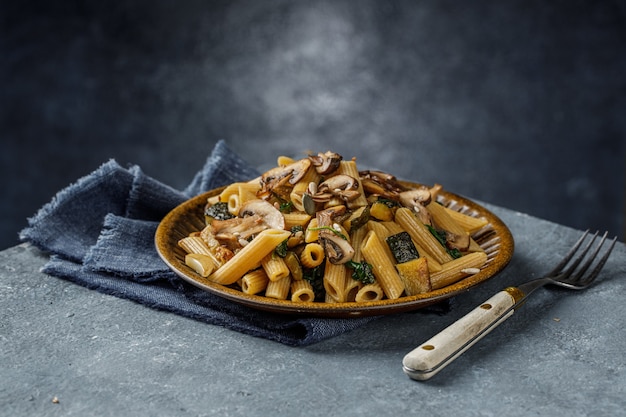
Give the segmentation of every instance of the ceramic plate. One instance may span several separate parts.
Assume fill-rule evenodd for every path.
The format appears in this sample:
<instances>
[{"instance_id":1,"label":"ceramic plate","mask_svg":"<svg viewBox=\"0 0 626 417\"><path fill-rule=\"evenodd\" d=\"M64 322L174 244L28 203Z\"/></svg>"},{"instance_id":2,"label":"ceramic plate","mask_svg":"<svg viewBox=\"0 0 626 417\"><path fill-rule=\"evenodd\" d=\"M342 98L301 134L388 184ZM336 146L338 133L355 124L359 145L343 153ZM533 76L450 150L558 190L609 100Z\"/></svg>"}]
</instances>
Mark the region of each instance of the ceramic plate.
<instances>
[{"instance_id":1,"label":"ceramic plate","mask_svg":"<svg viewBox=\"0 0 626 417\"><path fill-rule=\"evenodd\" d=\"M255 309L279 313L332 317L354 317L395 313L418 309L441 301L461 293L488 280L502 270L508 263L513 255L514 241L509 229L498 217L477 203L457 195L442 191L437 198L439 202L453 209L475 217L487 218L488 224L472 236L488 255L488 260L479 273L468 277L456 283L440 289L418 295L360 303L355 302L337 303L309 302L305 303L286 300L278 300L258 295L248 295L235 288L214 283L202 277L184 263L185 252L176 244L180 239L204 228L204 207L208 197L219 194L223 188L219 188L197 196L185 202L171 211L158 226L155 237L156 248L163 261L184 280L196 286L219 296ZM405 185L414 187L418 184L404 182Z\"/></svg>"}]
</instances>

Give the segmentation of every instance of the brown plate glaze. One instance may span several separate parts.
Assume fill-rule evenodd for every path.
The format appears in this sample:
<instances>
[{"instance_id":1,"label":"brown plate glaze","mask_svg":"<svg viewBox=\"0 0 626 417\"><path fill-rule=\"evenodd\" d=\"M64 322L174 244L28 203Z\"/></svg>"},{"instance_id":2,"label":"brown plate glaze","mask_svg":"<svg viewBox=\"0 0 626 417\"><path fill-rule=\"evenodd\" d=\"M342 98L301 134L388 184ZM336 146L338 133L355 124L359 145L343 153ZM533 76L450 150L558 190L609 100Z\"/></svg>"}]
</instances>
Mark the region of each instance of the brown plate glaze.
<instances>
[{"instance_id":1,"label":"brown plate glaze","mask_svg":"<svg viewBox=\"0 0 626 417\"><path fill-rule=\"evenodd\" d=\"M197 196L183 203L167 214L158 227L155 236L156 248L160 256L169 267L185 281L214 294L255 309L280 313L343 318L389 314L419 309L459 294L475 286L484 282L498 273L507 265L513 255L514 241L509 229L497 216L475 202L448 192L440 191L438 201L453 209L475 217L487 218L488 224L472 236L488 255L488 261L481 271L456 283L440 289L418 295L367 302L326 303L322 302L293 302L289 300L279 300L257 295L248 295L233 287L221 285L202 277L184 263L185 252L176 244L180 239L204 227L204 207L208 197L219 194L223 188L219 188ZM418 184L405 182L409 187Z\"/></svg>"}]
</instances>

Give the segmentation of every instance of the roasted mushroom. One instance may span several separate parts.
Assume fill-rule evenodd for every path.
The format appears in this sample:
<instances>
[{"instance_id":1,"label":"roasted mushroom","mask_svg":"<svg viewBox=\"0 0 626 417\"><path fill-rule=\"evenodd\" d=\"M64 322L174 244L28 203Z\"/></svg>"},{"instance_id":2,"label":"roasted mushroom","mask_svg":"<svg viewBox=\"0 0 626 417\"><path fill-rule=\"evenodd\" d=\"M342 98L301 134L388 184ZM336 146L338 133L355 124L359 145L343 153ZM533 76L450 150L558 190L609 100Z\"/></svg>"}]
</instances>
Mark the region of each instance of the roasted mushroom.
<instances>
[{"instance_id":1,"label":"roasted mushroom","mask_svg":"<svg viewBox=\"0 0 626 417\"><path fill-rule=\"evenodd\" d=\"M308 158L304 158L286 166L273 168L262 175L260 181L261 188L257 194L259 198L267 199L271 197L272 191L280 187L288 184L293 185L300 180L311 166L311 162Z\"/></svg>"},{"instance_id":2,"label":"roasted mushroom","mask_svg":"<svg viewBox=\"0 0 626 417\"><path fill-rule=\"evenodd\" d=\"M319 153L316 155L309 155L309 159L312 163L316 170L320 175L328 175L334 172L338 169L343 158L342 156L336 153L329 151L325 153Z\"/></svg>"},{"instance_id":3,"label":"roasted mushroom","mask_svg":"<svg viewBox=\"0 0 626 417\"><path fill-rule=\"evenodd\" d=\"M282 230L285 226L285 222L284 217L280 211L270 203L264 200L258 199L250 200L242 205L239 212L239 216L244 218L248 216L259 215L263 220L263 221L269 228Z\"/></svg>"},{"instance_id":4,"label":"roasted mushroom","mask_svg":"<svg viewBox=\"0 0 626 417\"><path fill-rule=\"evenodd\" d=\"M366 170L364 171L360 171L359 174L363 188L368 195L375 195L394 200L398 200L398 195L406 189L398 182L395 176L381 171L373 170Z\"/></svg>"},{"instance_id":5,"label":"roasted mushroom","mask_svg":"<svg viewBox=\"0 0 626 417\"><path fill-rule=\"evenodd\" d=\"M360 192L358 190L358 180L348 175L343 174L339 174L329 178L317 186L316 193L312 197L315 202L327 202L334 196L336 196L347 202L353 201L360 196Z\"/></svg>"},{"instance_id":6,"label":"roasted mushroom","mask_svg":"<svg viewBox=\"0 0 626 417\"><path fill-rule=\"evenodd\" d=\"M420 187L418 188L404 191L399 194L399 200L404 206L413 210L423 224L432 225L432 218L426 206L431 202L432 198L429 189L425 187Z\"/></svg>"},{"instance_id":7,"label":"roasted mushroom","mask_svg":"<svg viewBox=\"0 0 626 417\"><path fill-rule=\"evenodd\" d=\"M330 262L334 264L343 264L351 260L354 255L355 251L345 235L341 232L341 228L334 222L337 218L345 214L346 210L345 206L337 206L324 210L318 212L316 217L318 222L318 227L320 227L318 240L324 249L325 254Z\"/></svg>"}]
</instances>

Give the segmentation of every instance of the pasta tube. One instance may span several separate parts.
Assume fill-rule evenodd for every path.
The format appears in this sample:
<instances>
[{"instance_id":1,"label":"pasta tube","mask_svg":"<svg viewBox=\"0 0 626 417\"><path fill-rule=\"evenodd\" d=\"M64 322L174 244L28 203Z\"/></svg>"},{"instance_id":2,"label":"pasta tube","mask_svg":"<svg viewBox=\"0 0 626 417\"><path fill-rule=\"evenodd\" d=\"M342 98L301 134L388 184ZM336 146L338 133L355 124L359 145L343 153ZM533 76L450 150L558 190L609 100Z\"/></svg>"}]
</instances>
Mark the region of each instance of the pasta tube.
<instances>
[{"instance_id":1,"label":"pasta tube","mask_svg":"<svg viewBox=\"0 0 626 417\"><path fill-rule=\"evenodd\" d=\"M378 282L383 289L385 295L390 299L395 299L400 297L404 290L404 285L394 266L394 262L385 250L382 242L375 232L371 231L366 235L363 243L362 252L364 258L368 263L372 265L373 272Z\"/></svg>"},{"instance_id":2,"label":"pasta tube","mask_svg":"<svg viewBox=\"0 0 626 417\"><path fill-rule=\"evenodd\" d=\"M410 209L402 207L402 208L397 209L395 219L399 223L403 229L407 231L414 241L427 253L435 260L441 264L451 261L452 257L448 254L446 250L437 239L433 236L425 225L418 220L416 216L412 213Z\"/></svg>"},{"instance_id":3,"label":"pasta tube","mask_svg":"<svg viewBox=\"0 0 626 417\"><path fill-rule=\"evenodd\" d=\"M300 255L300 261L302 265L306 268L313 268L319 265L324 261L325 255L323 247L318 243L307 243Z\"/></svg>"},{"instance_id":4,"label":"pasta tube","mask_svg":"<svg viewBox=\"0 0 626 417\"><path fill-rule=\"evenodd\" d=\"M453 260L442 265L442 270L431 274L430 278L432 289L435 290L452 284L471 274L475 270L480 268L487 262L487 255L483 252L474 252Z\"/></svg>"},{"instance_id":5,"label":"pasta tube","mask_svg":"<svg viewBox=\"0 0 626 417\"><path fill-rule=\"evenodd\" d=\"M353 160L346 161L342 160L338 169L338 173L348 175L356 179L358 183L358 187L359 197L352 201L347 203L348 207L352 209L359 207L365 206L368 204L363 187L360 180L360 176L357 167L356 162Z\"/></svg>"},{"instance_id":6,"label":"pasta tube","mask_svg":"<svg viewBox=\"0 0 626 417\"><path fill-rule=\"evenodd\" d=\"M247 273L242 277L240 284L242 291L246 294L257 294L265 290L268 284L269 279L265 271L261 268L254 270Z\"/></svg>"},{"instance_id":7,"label":"pasta tube","mask_svg":"<svg viewBox=\"0 0 626 417\"><path fill-rule=\"evenodd\" d=\"M324 277L323 278L323 284L327 295L331 297L336 302L347 302L345 291L346 285L346 279L349 278L345 264L334 264L327 260L326 260Z\"/></svg>"},{"instance_id":8,"label":"pasta tube","mask_svg":"<svg viewBox=\"0 0 626 417\"><path fill-rule=\"evenodd\" d=\"M312 286L310 282L306 280L291 280L291 301L298 302L310 302L314 301L315 297L314 291Z\"/></svg>"},{"instance_id":9,"label":"pasta tube","mask_svg":"<svg viewBox=\"0 0 626 417\"><path fill-rule=\"evenodd\" d=\"M263 268L267 274L270 281L276 281L290 275L290 271L283 258L282 258L277 255L272 251L262 259L261 264Z\"/></svg>"},{"instance_id":10,"label":"pasta tube","mask_svg":"<svg viewBox=\"0 0 626 417\"><path fill-rule=\"evenodd\" d=\"M480 218L471 216L457 211L450 208L446 207L446 210L449 216L455 220L460 226L470 234L472 234L484 227L488 224L488 220L484 218Z\"/></svg>"},{"instance_id":11,"label":"pasta tube","mask_svg":"<svg viewBox=\"0 0 626 417\"><path fill-rule=\"evenodd\" d=\"M289 293L291 281L290 275L275 281L269 280L265 292L265 296L268 297L282 300L287 299Z\"/></svg>"},{"instance_id":12,"label":"pasta tube","mask_svg":"<svg viewBox=\"0 0 626 417\"><path fill-rule=\"evenodd\" d=\"M232 258L208 277L211 281L225 285L229 285L235 282L239 279L247 272L260 263L262 259L273 251L282 242L289 237L290 231L275 229L266 229L258 234L254 239L245 246Z\"/></svg>"},{"instance_id":13,"label":"pasta tube","mask_svg":"<svg viewBox=\"0 0 626 417\"><path fill-rule=\"evenodd\" d=\"M384 292L381 286L378 282L374 282L376 283L364 285L357 293L355 299L356 302L364 302L377 301L383 299Z\"/></svg>"}]
</instances>

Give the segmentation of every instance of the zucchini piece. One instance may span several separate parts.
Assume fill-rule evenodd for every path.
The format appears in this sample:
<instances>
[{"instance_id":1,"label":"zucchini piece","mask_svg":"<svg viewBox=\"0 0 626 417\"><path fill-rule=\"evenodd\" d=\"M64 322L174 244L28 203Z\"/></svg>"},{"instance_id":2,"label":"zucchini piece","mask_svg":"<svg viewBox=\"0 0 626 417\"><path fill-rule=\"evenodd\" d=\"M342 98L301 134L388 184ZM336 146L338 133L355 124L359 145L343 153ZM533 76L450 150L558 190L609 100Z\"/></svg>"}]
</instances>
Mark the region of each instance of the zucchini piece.
<instances>
[{"instance_id":1,"label":"zucchini piece","mask_svg":"<svg viewBox=\"0 0 626 417\"><path fill-rule=\"evenodd\" d=\"M404 231L390 236L385 239L397 263L404 263L419 257L419 254L408 232Z\"/></svg>"}]
</instances>

